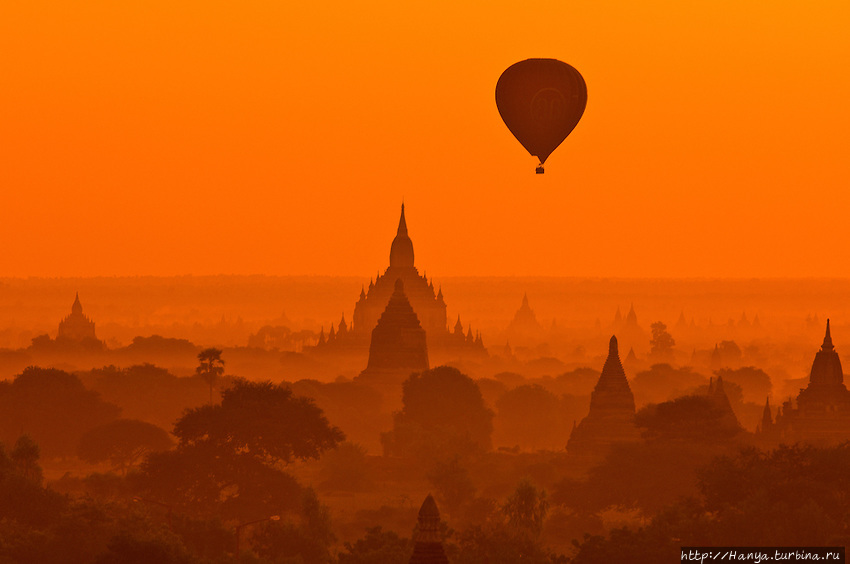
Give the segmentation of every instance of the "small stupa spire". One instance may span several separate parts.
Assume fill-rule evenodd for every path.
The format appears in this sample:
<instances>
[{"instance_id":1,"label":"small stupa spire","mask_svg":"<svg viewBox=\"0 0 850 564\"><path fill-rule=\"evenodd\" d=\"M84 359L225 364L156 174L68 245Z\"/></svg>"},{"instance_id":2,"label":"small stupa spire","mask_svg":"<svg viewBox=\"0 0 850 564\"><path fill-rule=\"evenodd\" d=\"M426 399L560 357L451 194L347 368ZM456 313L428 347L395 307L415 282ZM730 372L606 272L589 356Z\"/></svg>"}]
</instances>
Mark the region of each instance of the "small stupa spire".
<instances>
[{"instance_id":1,"label":"small stupa spire","mask_svg":"<svg viewBox=\"0 0 850 564\"><path fill-rule=\"evenodd\" d=\"M762 431L766 431L773 423L771 410L769 402L769 396L768 396L764 407L761 427Z\"/></svg>"},{"instance_id":2,"label":"small stupa spire","mask_svg":"<svg viewBox=\"0 0 850 564\"><path fill-rule=\"evenodd\" d=\"M636 327L638 323L636 314L633 302L632 302L628 313L625 318L625 323L627 327Z\"/></svg>"}]
</instances>

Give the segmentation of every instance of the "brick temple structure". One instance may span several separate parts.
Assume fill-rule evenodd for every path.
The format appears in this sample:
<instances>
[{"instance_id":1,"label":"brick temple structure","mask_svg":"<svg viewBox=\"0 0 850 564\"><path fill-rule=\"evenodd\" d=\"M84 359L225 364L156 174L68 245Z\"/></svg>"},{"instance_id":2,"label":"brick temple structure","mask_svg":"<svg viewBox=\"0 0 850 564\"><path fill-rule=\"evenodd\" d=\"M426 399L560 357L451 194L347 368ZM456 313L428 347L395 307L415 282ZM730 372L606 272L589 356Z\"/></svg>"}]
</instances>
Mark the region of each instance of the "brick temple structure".
<instances>
[{"instance_id":1,"label":"brick temple structure","mask_svg":"<svg viewBox=\"0 0 850 564\"><path fill-rule=\"evenodd\" d=\"M582 457L593 458L604 457L615 442L634 442L640 439L639 432L635 424L635 401L619 357L617 337L612 335L609 344L609 352L598 381L591 395L589 414L573 429L567 445L568 453Z\"/></svg>"},{"instance_id":2,"label":"brick temple structure","mask_svg":"<svg viewBox=\"0 0 850 564\"><path fill-rule=\"evenodd\" d=\"M465 331L459 316L452 331L448 327L447 308L441 288L435 288L433 281L424 274L420 274L415 265L413 243L409 235L403 203L397 231L390 248L389 267L369 283L368 288L362 287L349 324L343 314L337 326L331 323L327 335L323 327L317 344L312 352L327 354L340 353L356 353L369 348L372 333L393 295L396 281L402 280L405 295L425 332L429 349L451 357L480 356L487 355L480 332L474 332L469 325Z\"/></svg>"},{"instance_id":3,"label":"brick temple structure","mask_svg":"<svg viewBox=\"0 0 850 564\"><path fill-rule=\"evenodd\" d=\"M418 515L418 525L414 540L414 549L409 564L449 564L440 536L440 515L436 503L430 493L423 502Z\"/></svg>"},{"instance_id":4,"label":"brick temple structure","mask_svg":"<svg viewBox=\"0 0 850 564\"><path fill-rule=\"evenodd\" d=\"M765 406L765 411L757 436L762 442L770 443L803 441L818 445L833 445L846 440L850 440L850 390L846 389L840 358L835 350L831 336L829 320L827 320L825 336L820 349L816 354L811 370L807 387L801 390L796 399L796 404L790 399L784 402L777 414L775 421L771 421L769 399Z\"/></svg>"},{"instance_id":5,"label":"brick temple structure","mask_svg":"<svg viewBox=\"0 0 850 564\"><path fill-rule=\"evenodd\" d=\"M401 384L411 373L428 370L429 366L426 334L406 295L404 283L401 279L396 279L394 289L384 310L372 332L367 368L356 378L365 383L386 385Z\"/></svg>"}]
</instances>

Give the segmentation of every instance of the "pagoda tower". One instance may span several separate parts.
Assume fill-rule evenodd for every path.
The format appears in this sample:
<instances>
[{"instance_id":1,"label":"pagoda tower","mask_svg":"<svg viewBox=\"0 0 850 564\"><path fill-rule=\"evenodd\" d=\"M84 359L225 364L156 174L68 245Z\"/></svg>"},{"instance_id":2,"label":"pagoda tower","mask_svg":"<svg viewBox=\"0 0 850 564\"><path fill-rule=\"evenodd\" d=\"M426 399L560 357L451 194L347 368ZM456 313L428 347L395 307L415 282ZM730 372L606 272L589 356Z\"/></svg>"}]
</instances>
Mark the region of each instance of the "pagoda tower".
<instances>
[{"instance_id":1,"label":"pagoda tower","mask_svg":"<svg viewBox=\"0 0 850 564\"><path fill-rule=\"evenodd\" d=\"M440 515L433 497L429 494L423 502L418 515L418 523L415 535L414 551L409 562L411 564L449 564L439 533Z\"/></svg>"},{"instance_id":2,"label":"pagoda tower","mask_svg":"<svg viewBox=\"0 0 850 564\"><path fill-rule=\"evenodd\" d=\"M709 384L708 396L712 403L721 415L717 423L726 429L740 429L741 427L737 417L732 407L724 388L722 377L718 375L716 379L711 378Z\"/></svg>"},{"instance_id":3,"label":"pagoda tower","mask_svg":"<svg viewBox=\"0 0 850 564\"><path fill-rule=\"evenodd\" d=\"M598 457L604 456L614 443L639 441L639 433L635 423L635 401L619 357L617 337L613 335L609 343L609 352L598 381L591 395L589 414L584 418L572 432L567 445L568 452L581 456Z\"/></svg>"},{"instance_id":4,"label":"pagoda tower","mask_svg":"<svg viewBox=\"0 0 850 564\"><path fill-rule=\"evenodd\" d=\"M844 440L850 439L850 393L844 384L841 363L832 341L829 320L827 320L825 336L820 350L816 353L810 374L808 386L800 391L796 401L796 408L782 415L786 433L790 431L797 440L802 440L818 444L831 444ZM776 424L780 424L778 416Z\"/></svg>"},{"instance_id":5,"label":"pagoda tower","mask_svg":"<svg viewBox=\"0 0 850 564\"><path fill-rule=\"evenodd\" d=\"M762 420L758 426L755 433L755 437L759 443L765 446L772 446L779 441L779 431L773 417L768 395L763 411ZM779 418L779 412L777 412L777 421Z\"/></svg>"},{"instance_id":6,"label":"pagoda tower","mask_svg":"<svg viewBox=\"0 0 850 564\"><path fill-rule=\"evenodd\" d=\"M642 354L646 352L647 345L649 342L649 334L640 327L633 303L631 303L627 315L624 317L622 325L618 331L620 336L620 340L625 347L633 348Z\"/></svg>"},{"instance_id":7,"label":"pagoda tower","mask_svg":"<svg viewBox=\"0 0 850 564\"><path fill-rule=\"evenodd\" d=\"M420 275L414 264L414 253L413 244L409 234L405 216L404 204L402 204L400 217L396 235L392 242L390 250L390 263L383 275L379 274L366 290L362 290L359 300L355 304L353 323L353 330L365 340L376 326L394 291L395 280L403 280L406 295L430 339L444 340L448 337L446 305L441 292L436 293L433 284L424 275Z\"/></svg>"},{"instance_id":8,"label":"pagoda tower","mask_svg":"<svg viewBox=\"0 0 850 564\"><path fill-rule=\"evenodd\" d=\"M516 312L514 317L507 329L507 337L516 343L525 344L536 343L542 337L543 329L538 321L532 308L530 307L527 293L525 293L520 307Z\"/></svg>"},{"instance_id":9,"label":"pagoda tower","mask_svg":"<svg viewBox=\"0 0 850 564\"><path fill-rule=\"evenodd\" d=\"M98 342L95 332L95 323L84 315L78 292L76 293L75 300L72 305L70 314L60 321L56 340L77 344L87 342L93 343Z\"/></svg>"},{"instance_id":10,"label":"pagoda tower","mask_svg":"<svg viewBox=\"0 0 850 564\"><path fill-rule=\"evenodd\" d=\"M396 279L394 286L394 290L385 309L372 332L367 368L357 377L364 381L384 384L389 383L400 383L412 373L424 371L429 368L426 334L405 293L405 287L402 279Z\"/></svg>"}]
</instances>

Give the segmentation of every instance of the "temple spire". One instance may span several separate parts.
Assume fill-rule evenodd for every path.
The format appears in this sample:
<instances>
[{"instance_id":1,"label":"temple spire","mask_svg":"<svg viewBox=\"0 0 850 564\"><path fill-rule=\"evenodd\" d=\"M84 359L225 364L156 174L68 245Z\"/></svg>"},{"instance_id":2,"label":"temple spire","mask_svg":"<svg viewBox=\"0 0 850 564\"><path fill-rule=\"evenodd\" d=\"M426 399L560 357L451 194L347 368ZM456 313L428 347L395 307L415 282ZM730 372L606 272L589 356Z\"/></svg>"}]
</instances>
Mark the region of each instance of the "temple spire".
<instances>
[{"instance_id":1,"label":"temple spire","mask_svg":"<svg viewBox=\"0 0 850 564\"><path fill-rule=\"evenodd\" d=\"M612 336L609 342L609 351L608 356L603 366L602 372L591 396L591 413L598 409L607 409L611 408L622 409L633 414L635 410L634 399L619 356L617 336Z\"/></svg>"},{"instance_id":2,"label":"temple spire","mask_svg":"<svg viewBox=\"0 0 850 564\"><path fill-rule=\"evenodd\" d=\"M829 319L827 319L826 330L824 340L822 346L822 350L833 350L834 348L831 337Z\"/></svg>"},{"instance_id":3,"label":"temple spire","mask_svg":"<svg viewBox=\"0 0 850 564\"><path fill-rule=\"evenodd\" d=\"M630 305L630 309L625 319L627 326L637 325L637 318L634 307L633 302Z\"/></svg>"},{"instance_id":4,"label":"temple spire","mask_svg":"<svg viewBox=\"0 0 850 564\"><path fill-rule=\"evenodd\" d=\"M404 211L404 205L403 203L396 237L394 239L391 246L390 257L390 267L412 268L414 265L414 254L413 245L408 233Z\"/></svg>"},{"instance_id":5,"label":"temple spire","mask_svg":"<svg viewBox=\"0 0 850 564\"><path fill-rule=\"evenodd\" d=\"M404 211L404 203L402 203L401 208L401 212L399 224L397 232L398 235L403 235L407 236L408 234Z\"/></svg>"},{"instance_id":6,"label":"temple spire","mask_svg":"<svg viewBox=\"0 0 850 564\"><path fill-rule=\"evenodd\" d=\"M762 431L766 431L773 423L771 410L769 402L769 396L768 396L764 407L761 428Z\"/></svg>"},{"instance_id":7,"label":"temple spire","mask_svg":"<svg viewBox=\"0 0 850 564\"><path fill-rule=\"evenodd\" d=\"M72 313L74 314L78 314L78 315L82 313L82 306L80 301L78 292L76 292L75 300L72 305Z\"/></svg>"}]
</instances>

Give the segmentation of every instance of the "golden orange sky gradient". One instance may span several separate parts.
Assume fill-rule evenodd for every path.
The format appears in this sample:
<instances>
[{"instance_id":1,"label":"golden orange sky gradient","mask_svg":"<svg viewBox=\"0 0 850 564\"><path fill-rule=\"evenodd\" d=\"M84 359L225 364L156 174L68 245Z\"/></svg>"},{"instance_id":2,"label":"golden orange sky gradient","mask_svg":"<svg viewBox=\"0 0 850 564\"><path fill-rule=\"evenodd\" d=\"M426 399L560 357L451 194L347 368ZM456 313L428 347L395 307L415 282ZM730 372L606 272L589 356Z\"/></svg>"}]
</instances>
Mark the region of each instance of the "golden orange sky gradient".
<instances>
[{"instance_id":1,"label":"golden orange sky gradient","mask_svg":"<svg viewBox=\"0 0 850 564\"><path fill-rule=\"evenodd\" d=\"M419 265L431 275L698 276L850 276L850 262L844 258L850 165L850 38L850 2L751 1L537 2L533 10L518 2L366 2L56 1L16 0L0 3L0 185L3 189L1 276L71 276L153 274L368 274L385 267L402 197ZM549 159L543 177L533 174L536 162L505 129L494 104L494 86L503 69L528 57L554 57L575 66L588 82L588 109L574 132Z\"/></svg>"}]
</instances>

